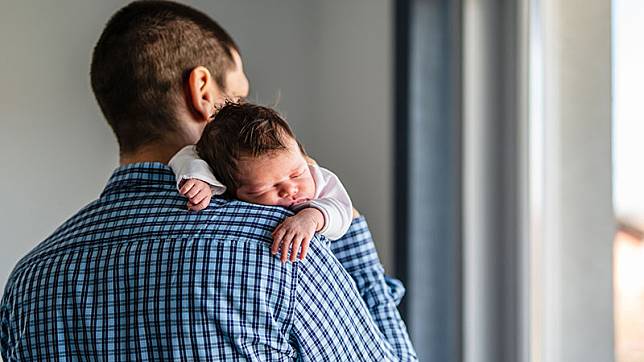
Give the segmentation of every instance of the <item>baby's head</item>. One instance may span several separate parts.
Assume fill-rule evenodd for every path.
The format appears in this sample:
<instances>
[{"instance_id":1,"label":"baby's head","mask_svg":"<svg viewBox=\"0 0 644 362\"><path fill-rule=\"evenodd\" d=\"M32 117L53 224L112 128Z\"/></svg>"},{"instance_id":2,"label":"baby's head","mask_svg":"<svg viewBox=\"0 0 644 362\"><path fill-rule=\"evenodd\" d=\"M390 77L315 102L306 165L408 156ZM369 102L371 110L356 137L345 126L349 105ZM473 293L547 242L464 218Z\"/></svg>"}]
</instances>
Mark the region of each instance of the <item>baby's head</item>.
<instances>
[{"instance_id":1,"label":"baby's head","mask_svg":"<svg viewBox=\"0 0 644 362\"><path fill-rule=\"evenodd\" d=\"M305 153L286 121L273 109L248 103L229 103L219 110L213 121L206 126L201 137L196 146L199 156L209 164L217 178L226 186L228 195L249 202L267 205L275 205L289 207L313 199L315 192L315 184L309 169Z\"/></svg>"}]
</instances>

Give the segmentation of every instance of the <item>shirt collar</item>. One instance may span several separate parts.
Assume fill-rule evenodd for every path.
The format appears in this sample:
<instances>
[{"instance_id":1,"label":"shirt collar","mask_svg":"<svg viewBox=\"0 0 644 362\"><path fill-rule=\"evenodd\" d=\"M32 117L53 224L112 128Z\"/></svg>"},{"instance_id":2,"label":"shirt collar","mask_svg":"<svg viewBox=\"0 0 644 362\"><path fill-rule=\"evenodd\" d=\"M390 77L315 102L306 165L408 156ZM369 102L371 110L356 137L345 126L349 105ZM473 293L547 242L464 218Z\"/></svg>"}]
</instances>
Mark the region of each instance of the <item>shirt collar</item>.
<instances>
[{"instance_id":1,"label":"shirt collar","mask_svg":"<svg viewBox=\"0 0 644 362\"><path fill-rule=\"evenodd\" d=\"M144 162L140 163L133 163L122 166L115 169L101 195L101 197L107 194L118 192L124 189L130 189L138 187L152 187L161 189L176 190L176 183L174 174L168 165L158 162Z\"/></svg>"}]
</instances>

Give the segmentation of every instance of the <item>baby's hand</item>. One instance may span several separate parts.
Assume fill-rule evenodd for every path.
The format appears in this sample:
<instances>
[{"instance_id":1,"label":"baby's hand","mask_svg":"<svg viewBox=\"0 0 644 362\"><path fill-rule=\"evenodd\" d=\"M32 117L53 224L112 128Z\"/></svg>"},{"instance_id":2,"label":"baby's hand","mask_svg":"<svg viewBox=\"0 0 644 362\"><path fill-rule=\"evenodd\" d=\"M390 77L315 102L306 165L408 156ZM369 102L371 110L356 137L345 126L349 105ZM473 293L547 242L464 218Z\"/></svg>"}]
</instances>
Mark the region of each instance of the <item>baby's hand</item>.
<instances>
[{"instance_id":1,"label":"baby's hand","mask_svg":"<svg viewBox=\"0 0 644 362\"><path fill-rule=\"evenodd\" d=\"M302 260L306 257L310 240L312 239L314 232L320 230L324 225L324 216L320 211L314 208L304 208L295 215L288 218L276 228L272 235L274 239L271 249L272 253L276 255L281 246L281 262L284 263L287 259L287 255L290 247L290 262L295 261L300 245L301 249L299 259Z\"/></svg>"},{"instance_id":2,"label":"baby's hand","mask_svg":"<svg viewBox=\"0 0 644 362\"><path fill-rule=\"evenodd\" d=\"M210 185L203 181L196 179L189 179L183 182L179 190L180 194L188 198L188 202L187 204L188 210L199 211L204 209L208 206L211 199L212 193Z\"/></svg>"}]
</instances>

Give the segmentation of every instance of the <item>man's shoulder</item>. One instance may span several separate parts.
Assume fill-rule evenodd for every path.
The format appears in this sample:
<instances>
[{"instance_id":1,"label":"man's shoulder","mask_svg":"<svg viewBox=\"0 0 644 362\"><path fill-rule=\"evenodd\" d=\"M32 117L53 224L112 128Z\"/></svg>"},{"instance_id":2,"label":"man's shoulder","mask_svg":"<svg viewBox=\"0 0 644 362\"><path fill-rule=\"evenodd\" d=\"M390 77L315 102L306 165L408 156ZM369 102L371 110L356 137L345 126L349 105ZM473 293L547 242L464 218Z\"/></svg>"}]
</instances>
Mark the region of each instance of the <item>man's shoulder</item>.
<instances>
[{"instance_id":1,"label":"man's shoulder","mask_svg":"<svg viewBox=\"0 0 644 362\"><path fill-rule=\"evenodd\" d=\"M76 251L94 249L107 245L126 244L164 240L188 241L201 239L222 242L255 242L268 244L272 242L272 232L277 225L293 213L286 208L252 204L241 201L221 198L214 198L208 208L198 212L187 211L185 198L177 194L168 192L133 195L126 195L102 197L88 204L64 222L48 237L37 245L15 265L14 272L47 258Z\"/></svg>"},{"instance_id":2,"label":"man's shoulder","mask_svg":"<svg viewBox=\"0 0 644 362\"><path fill-rule=\"evenodd\" d=\"M293 212L283 208L254 205L239 201L215 198L207 209L197 212L185 211L186 200L169 193L144 197L100 199L88 205L67 221L51 236L32 251L10 275L0 307L12 306L23 315L33 315L35 310L60 311L80 301L78 293L83 293L83 304L87 298L100 301L119 297L123 307L108 310L110 320L118 327L130 310L131 302L143 301L148 305L167 305L176 298L191 306L208 306L208 316L225 323L219 325L234 328L224 332L234 336L258 334L257 323L269 321L281 331L289 331L298 291L299 263L281 264L278 257L269 253L272 229ZM172 328L187 330L196 328L191 319L181 319L184 308L163 309L165 320L172 321ZM31 336L53 328L66 328L66 324L48 325L32 325L25 333ZM92 320L93 314L82 314L89 309L79 307L81 319ZM239 306L255 312L238 314ZM202 309L193 309L194 316L201 317ZM314 250L320 242L317 237L311 242ZM151 309L156 314L159 308ZM313 261L317 255L309 256Z\"/></svg>"},{"instance_id":3,"label":"man's shoulder","mask_svg":"<svg viewBox=\"0 0 644 362\"><path fill-rule=\"evenodd\" d=\"M277 206L270 206L254 204L234 199L214 198L206 209L198 212L187 211L188 220L192 220L196 223L194 231L199 232L204 231L213 236L222 236L247 239L272 243L272 231L286 218L293 215L292 210ZM183 209L179 214L184 214Z\"/></svg>"}]
</instances>

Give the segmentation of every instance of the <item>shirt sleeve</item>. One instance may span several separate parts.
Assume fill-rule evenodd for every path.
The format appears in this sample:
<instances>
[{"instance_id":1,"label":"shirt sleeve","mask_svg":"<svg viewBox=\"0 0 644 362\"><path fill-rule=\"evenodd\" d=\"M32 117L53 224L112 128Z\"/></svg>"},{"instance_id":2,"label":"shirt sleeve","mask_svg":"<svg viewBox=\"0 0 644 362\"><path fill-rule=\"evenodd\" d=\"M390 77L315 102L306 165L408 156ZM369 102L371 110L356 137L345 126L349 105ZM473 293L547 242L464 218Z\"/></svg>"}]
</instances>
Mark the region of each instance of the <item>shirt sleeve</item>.
<instances>
[{"instance_id":1,"label":"shirt sleeve","mask_svg":"<svg viewBox=\"0 0 644 362\"><path fill-rule=\"evenodd\" d=\"M374 322L353 281L330 251L322 242L313 240L307 258L297 262L297 294L294 309L291 338L295 343L300 361L399 361L392 348Z\"/></svg>"},{"instance_id":2,"label":"shirt sleeve","mask_svg":"<svg viewBox=\"0 0 644 362\"><path fill-rule=\"evenodd\" d=\"M209 166L205 161L199 158L194 145L188 145L175 154L170 160L168 164L175 174L177 186L178 190L182 181L189 179L197 179L208 183L211 187L213 195L220 195L226 192L226 187L216 179Z\"/></svg>"},{"instance_id":3,"label":"shirt sleeve","mask_svg":"<svg viewBox=\"0 0 644 362\"><path fill-rule=\"evenodd\" d=\"M309 167L316 185L315 199L303 204L297 208L298 210L304 207L312 207L318 209L323 214L325 221L324 227L318 232L331 240L336 240L343 236L347 231L352 221L353 208L351 200L346 190L338 178L333 172L315 165L310 165Z\"/></svg>"},{"instance_id":4,"label":"shirt sleeve","mask_svg":"<svg viewBox=\"0 0 644 362\"><path fill-rule=\"evenodd\" d=\"M397 307L405 292L404 288L401 282L386 275L378 257L376 249L365 218L361 216L354 219L347 233L340 239L330 244L333 253L352 278L373 319L386 340L392 347L398 359L402 361L417 360L416 353L408 334L406 326L399 313Z\"/></svg>"},{"instance_id":5,"label":"shirt sleeve","mask_svg":"<svg viewBox=\"0 0 644 362\"><path fill-rule=\"evenodd\" d=\"M10 327L10 323L8 307L3 304L0 304L0 355L4 361L8 361L11 356L13 347L15 344L15 338L11 338L13 337L12 329Z\"/></svg>"}]
</instances>

